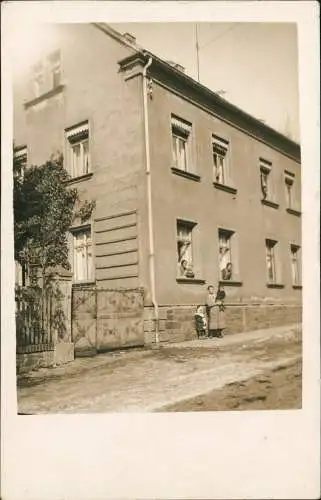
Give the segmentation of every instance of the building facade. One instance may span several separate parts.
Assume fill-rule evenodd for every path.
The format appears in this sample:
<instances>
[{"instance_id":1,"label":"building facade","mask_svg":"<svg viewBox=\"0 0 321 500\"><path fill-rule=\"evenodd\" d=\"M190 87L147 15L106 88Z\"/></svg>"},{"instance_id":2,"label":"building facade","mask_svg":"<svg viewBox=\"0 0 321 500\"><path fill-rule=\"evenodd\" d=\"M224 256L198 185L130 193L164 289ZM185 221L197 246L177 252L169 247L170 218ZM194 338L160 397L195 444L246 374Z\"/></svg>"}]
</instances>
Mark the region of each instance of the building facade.
<instances>
[{"instance_id":1,"label":"building facade","mask_svg":"<svg viewBox=\"0 0 321 500\"><path fill-rule=\"evenodd\" d=\"M164 61L138 46L130 35L121 35L102 23L81 25L56 25L52 46L14 86L14 136L18 154L29 164L42 164L56 151L63 152L65 166L71 176L70 185L77 187L84 198L97 201L91 222L70 228L70 240L74 287L91 287L121 289L144 288L145 342L180 340L195 336L193 320L196 305L205 303L207 285L225 284L228 331L233 332L298 322L301 314L301 271L300 146L289 139L240 110L184 74L183 68Z\"/></svg>"}]
</instances>

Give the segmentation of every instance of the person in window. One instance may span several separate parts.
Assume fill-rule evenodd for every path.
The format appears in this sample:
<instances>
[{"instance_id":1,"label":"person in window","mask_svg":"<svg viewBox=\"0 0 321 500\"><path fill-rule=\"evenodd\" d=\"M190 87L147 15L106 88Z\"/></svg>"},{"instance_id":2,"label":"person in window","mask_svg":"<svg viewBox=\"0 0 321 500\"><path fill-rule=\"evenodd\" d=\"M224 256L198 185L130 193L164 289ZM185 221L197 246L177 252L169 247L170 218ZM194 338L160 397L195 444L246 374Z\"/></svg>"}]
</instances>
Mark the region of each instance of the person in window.
<instances>
[{"instance_id":1,"label":"person in window","mask_svg":"<svg viewBox=\"0 0 321 500\"><path fill-rule=\"evenodd\" d=\"M180 276L188 278L194 278L194 273L191 267L186 259L182 259L180 263Z\"/></svg>"},{"instance_id":2,"label":"person in window","mask_svg":"<svg viewBox=\"0 0 321 500\"><path fill-rule=\"evenodd\" d=\"M222 271L222 279L226 281L227 280L231 280L232 278L232 264L230 261Z\"/></svg>"},{"instance_id":3,"label":"person in window","mask_svg":"<svg viewBox=\"0 0 321 500\"><path fill-rule=\"evenodd\" d=\"M195 324L197 335L198 338L207 336L206 335L207 329L207 324L206 315L204 311L204 307L200 305L198 305L194 316L195 320Z\"/></svg>"}]
</instances>

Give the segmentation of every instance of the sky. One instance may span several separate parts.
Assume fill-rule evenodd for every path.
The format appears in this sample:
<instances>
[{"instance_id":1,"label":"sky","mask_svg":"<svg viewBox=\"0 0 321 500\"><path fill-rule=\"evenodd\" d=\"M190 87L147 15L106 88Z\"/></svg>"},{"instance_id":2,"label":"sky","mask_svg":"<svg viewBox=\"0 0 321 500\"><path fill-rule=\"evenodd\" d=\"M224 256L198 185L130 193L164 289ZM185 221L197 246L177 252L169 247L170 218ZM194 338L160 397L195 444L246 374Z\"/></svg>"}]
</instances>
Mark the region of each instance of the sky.
<instances>
[{"instance_id":1,"label":"sky","mask_svg":"<svg viewBox=\"0 0 321 500\"><path fill-rule=\"evenodd\" d=\"M200 82L240 108L296 141L300 142L299 111L297 32L295 23L269 22L197 22L199 52L199 74ZM129 32L135 36L137 43L163 59L175 61L185 67L186 74L197 80L196 22L131 22L129 23L109 23L112 27L121 33ZM15 66L21 71L30 61L31 53L35 58L37 53L50 43L50 36L54 36L54 30L48 29L50 25L43 29L43 24L33 30L21 23L13 26L11 50ZM30 36L30 32L36 32L38 36Z\"/></svg>"},{"instance_id":2,"label":"sky","mask_svg":"<svg viewBox=\"0 0 321 500\"><path fill-rule=\"evenodd\" d=\"M198 22L197 26L199 49L199 70L200 82L214 91L225 91L220 95L250 114L298 142L300 141L299 116L298 63L297 32L295 23L269 23L257 22L231 23L219 22L213 23ZM148 23L133 23L111 24L113 28L122 33L128 32L136 36L137 43L161 58L174 61L185 67L187 74L197 80L196 29L196 24L188 22Z\"/></svg>"}]
</instances>

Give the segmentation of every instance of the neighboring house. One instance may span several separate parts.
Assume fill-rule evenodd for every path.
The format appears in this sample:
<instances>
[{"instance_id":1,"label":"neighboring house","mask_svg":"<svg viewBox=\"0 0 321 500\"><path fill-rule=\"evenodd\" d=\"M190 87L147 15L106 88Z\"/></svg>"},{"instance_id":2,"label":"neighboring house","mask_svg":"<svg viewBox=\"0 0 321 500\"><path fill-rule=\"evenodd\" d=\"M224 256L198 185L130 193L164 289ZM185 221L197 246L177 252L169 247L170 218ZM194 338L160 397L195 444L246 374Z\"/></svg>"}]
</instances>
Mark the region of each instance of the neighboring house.
<instances>
[{"instance_id":1,"label":"neighboring house","mask_svg":"<svg viewBox=\"0 0 321 500\"><path fill-rule=\"evenodd\" d=\"M30 72L14 84L15 127L14 137L25 162L28 150L28 164L44 163L56 150L63 151L65 166L71 176L70 185L76 186L86 199L96 199L96 208L90 224L71 227L70 234L74 287L93 286L111 288L128 288L143 287L145 291L145 341L188 339L194 334L192 321L195 305L204 303L207 285L222 282L226 285L228 322L232 331L300 321L301 288L300 146L223 99L185 74L181 66L166 62L137 46L129 34L121 35L104 23L54 25L56 43L40 62L35 60Z\"/></svg>"}]
</instances>

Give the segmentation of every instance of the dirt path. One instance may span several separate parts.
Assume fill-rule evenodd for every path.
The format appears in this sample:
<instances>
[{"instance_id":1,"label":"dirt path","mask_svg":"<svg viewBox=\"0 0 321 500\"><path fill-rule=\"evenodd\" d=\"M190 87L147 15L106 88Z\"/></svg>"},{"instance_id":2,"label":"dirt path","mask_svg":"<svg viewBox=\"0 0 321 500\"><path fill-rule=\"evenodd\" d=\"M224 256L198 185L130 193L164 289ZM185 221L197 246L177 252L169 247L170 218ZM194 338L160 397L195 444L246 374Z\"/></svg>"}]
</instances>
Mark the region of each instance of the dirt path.
<instances>
[{"instance_id":1,"label":"dirt path","mask_svg":"<svg viewBox=\"0 0 321 500\"><path fill-rule=\"evenodd\" d=\"M297 360L287 365L280 365L271 370L263 372L263 374L238 382L233 382L220 389L211 391L191 399L181 401L173 405L166 406L157 410L165 412L214 411L265 410L278 410L297 409L302 407L302 390L301 377L302 369L301 360Z\"/></svg>"},{"instance_id":2,"label":"dirt path","mask_svg":"<svg viewBox=\"0 0 321 500\"><path fill-rule=\"evenodd\" d=\"M255 377L264 372L293 362L301 358L301 344L299 336L283 337L273 336L262 341L260 337L249 342L238 342L232 346L229 342L210 340L205 343L167 346L153 350L145 350L117 355L106 354L93 359L82 360L69 368L70 373L63 374L63 367L51 370L52 375L45 377L35 375L19 379L18 402L19 411L23 413L68 413L157 411L157 409L206 394L230 384Z\"/></svg>"}]
</instances>

